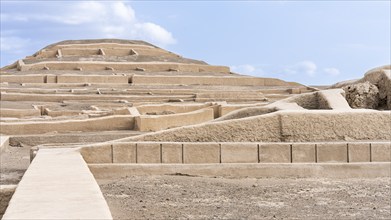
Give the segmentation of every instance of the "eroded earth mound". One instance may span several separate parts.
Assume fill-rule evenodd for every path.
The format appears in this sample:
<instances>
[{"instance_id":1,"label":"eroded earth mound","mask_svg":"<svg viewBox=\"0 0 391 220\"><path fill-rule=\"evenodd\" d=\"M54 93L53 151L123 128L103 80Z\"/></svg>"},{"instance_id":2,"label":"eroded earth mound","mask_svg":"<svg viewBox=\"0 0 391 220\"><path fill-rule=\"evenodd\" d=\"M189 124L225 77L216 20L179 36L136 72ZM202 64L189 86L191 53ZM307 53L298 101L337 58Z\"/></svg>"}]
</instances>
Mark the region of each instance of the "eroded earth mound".
<instances>
[{"instance_id":1,"label":"eroded earth mound","mask_svg":"<svg viewBox=\"0 0 391 220\"><path fill-rule=\"evenodd\" d=\"M344 90L346 94L346 99L351 107L354 108L375 109L377 109L379 104L380 99L379 96L379 89L374 85L369 82L366 82L362 83L358 83L343 87Z\"/></svg>"},{"instance_id":2,"label":"eroded earth mound","mask_svg":"<svg viewBox=\"0 0 391 220\"><path fill-rule=\"evenodd\" d=\"M346 97L349 103L352 108L361 108L376 109L391 110L391 65L381 66L382 67L375 68L367 72L362 79L343 82L335 84L332 88L339 88L343 87L346 93Z\"/></svg>"}]
</instances>

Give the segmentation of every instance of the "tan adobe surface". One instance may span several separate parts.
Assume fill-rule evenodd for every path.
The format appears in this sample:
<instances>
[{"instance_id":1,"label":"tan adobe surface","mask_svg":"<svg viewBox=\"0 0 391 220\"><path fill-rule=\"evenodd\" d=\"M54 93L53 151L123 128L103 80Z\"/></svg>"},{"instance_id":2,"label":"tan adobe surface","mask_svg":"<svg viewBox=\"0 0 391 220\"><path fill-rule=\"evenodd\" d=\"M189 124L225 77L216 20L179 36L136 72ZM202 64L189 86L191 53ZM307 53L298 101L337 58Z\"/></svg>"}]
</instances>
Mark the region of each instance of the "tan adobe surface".
<instances>
[{"instance_id":1,"label":"tan adobe surface","mask_svg":"<svg viewBox=\"0 0 391 220\"><path fill-rule=\"evenodd\" d=\"M278 79L249 76L233 73L228 66L210 65L203 61L186 58L143 41L101 39L97 40L71 40L52 44L0 70L0 138L1 165L0 192L2 199L0 205L0 218L4 213L4 219L111 219L127 208L119 210L113 205L120 201L127 201L124 195L117 195L123 185L112 185L116 199L112 200L107 192L109 187L102 182L128 182L129 176L170 175L185 177L202 176L228 178L307 178L328 178L332 179L359 178L369 179L390 177L391 153L391 86L390 65L369 70L362 79L338 83L328 89L320 89ZM371 209L364 217L373 217ZM240 213L234 217L241 218L246 217ZM191 214L189 218L195 218L200 215Z\"/></svg>"}]
</instances>

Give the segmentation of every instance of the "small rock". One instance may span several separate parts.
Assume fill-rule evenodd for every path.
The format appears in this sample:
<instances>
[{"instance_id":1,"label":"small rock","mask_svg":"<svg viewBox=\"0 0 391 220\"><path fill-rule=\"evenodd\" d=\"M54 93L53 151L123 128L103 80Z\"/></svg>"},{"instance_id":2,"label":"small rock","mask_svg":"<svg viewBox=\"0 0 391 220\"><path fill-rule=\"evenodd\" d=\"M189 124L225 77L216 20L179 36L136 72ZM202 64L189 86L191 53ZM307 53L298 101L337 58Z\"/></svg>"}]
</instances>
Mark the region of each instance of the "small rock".
<instances>
[{"instance_id":1,"label":"small rock","mask_svg":"<svg viewBox=\"0 0 391 220\"><path fill-rule=\"evenodd\" d=\"M135 70L138 71L144 71L142 72L146 71L146 69L138 67L137 66Z\"/></svg>"}]
</instances>

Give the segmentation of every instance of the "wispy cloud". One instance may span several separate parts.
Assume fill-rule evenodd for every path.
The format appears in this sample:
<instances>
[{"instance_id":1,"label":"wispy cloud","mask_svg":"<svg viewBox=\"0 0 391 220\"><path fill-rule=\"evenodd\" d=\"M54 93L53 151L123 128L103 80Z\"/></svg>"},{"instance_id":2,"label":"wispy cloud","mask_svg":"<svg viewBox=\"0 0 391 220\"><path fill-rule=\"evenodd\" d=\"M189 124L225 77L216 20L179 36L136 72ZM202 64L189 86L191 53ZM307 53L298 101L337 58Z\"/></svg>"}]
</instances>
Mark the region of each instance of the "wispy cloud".
<instances>
[{"instance_id":1,"label":"wispy cloud","mask_svg":"<svg viewBox=\"0 0 391 220\"><path fill-rule=\"evenodd\" d=\"M41 11L36 11L29 13L2 13L1 18L2 22L27 22L32 23L43 22L42 29L54 27L56 24L68 30L76 33L81 29L89 33L89 36L96 36L92 38L115 38L138 39L142 39L161 46L165 46L171 44L175 44L176 40L171 33L160 25L150 22L141 21L137 18L136 13L130 5L122 1L85 1L81 2L74 2L66 4L64 7L51 7Z\"/></svg>"},{"instance_id":2,"label":"wispy cloud","mask_svg":"<svg viewBox=\"0 0 391 220\"><path fill-rule=\"evenodd\" d=\"M330 68L325 68L324 67L323 72L327 74L327 75L336 76L340 75L340 70L336 68L332 67Z\"/></svg>"},{"instance_id":3,"label":"wispy cloud","mask_svg":"<svg viewBox=\"0 0 391 220\"><path fill-rule=\"evenodd\" d=\"M3 34L0 38L1 51L5 51L13 53L19 53L20 50L24 50L22 49L27 46L30 41L30 39L28 39L12 36L3 36Z\"/></svg>"},{"instance_id":4,"label":"wispy cloud","mask_svg":"<svg viewBox=\"0 0 391 220\"><path fill-rule=\"evenodd\" d=\"M247 64L232 66L230 67L233 72L249 75L258 76L275 77L283 79L289 77L310 77L312 78L318 76L322 76L327 75L333 77L340 76L341 72L338 68L334 67L319 68L319 65L312 61L308 60L304 60L296 63L292 65L280 66L274 66L266 65L258 66L260 65Z\"/></svg>"},{"instance_id":5,"label":"wispy cloud","mask_svg":"<svg viewBox=\"0 0 391 220\"><path fill-rule=\"evenodd\" d=\"M263 69L255 65L245 64L241 65L232 66L230 67L232 71L237 73L251 75L255 75L260 76L258 75L263 75L264 73Z\"/></svg>"},{"instance_id":6,"label":"wispy cloud","mask_svg":"<svg viewBox=\"0 0 391 220\"><path fill-rule=\"evenodd\" d=\"M31 39L26 38L22 38L15 36L11 36L6 33L1 33L0 40L0 56L1 60L0 61L1 67L5 65L9 64L27 55L27 49L31 43Z\"/></svg>"},{"instance_id":7,"label":"wispy cloud","mask_svg":"<svg viewBox=\"0 0 391 220\"><path fill-rule=\"evenodd\" d=\"M301 61L295 64L288 66L282 71L288 74L306 74L307 76L314 77L316 73L317 69L317 65L312 61L306 60L305 61Z\"/></svg>"}]
</instances>

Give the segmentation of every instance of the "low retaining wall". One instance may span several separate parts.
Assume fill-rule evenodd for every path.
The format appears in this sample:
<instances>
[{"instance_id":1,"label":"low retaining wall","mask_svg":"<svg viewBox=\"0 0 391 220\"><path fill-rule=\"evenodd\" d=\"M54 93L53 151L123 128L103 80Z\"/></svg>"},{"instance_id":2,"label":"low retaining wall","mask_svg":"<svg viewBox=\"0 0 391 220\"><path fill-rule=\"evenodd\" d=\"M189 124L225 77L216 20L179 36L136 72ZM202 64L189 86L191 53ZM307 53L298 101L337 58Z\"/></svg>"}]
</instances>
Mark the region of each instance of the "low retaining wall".
<instances>
[{"instance_id":1,"label":"low retaining wall","mask_svg":"<svg viewBox=\"0 0 391 220\"><path fill-rule=\"evenodd\" d=\"M39 94L17 93L11 93L1 92L1 101L30 101L53 102L59 102L73 100L108 101L124 100L131 101L163 101L167 102L171 99L178 99L189 100L194 101L194 95L178 95L174 96L164 95L151 95L147 96L147 95L142 96L132 95L97 95L99 94L91 95L82 95L74 94L76 95L64 94Z\"/></svg>"},{"instance_id":2,"label":"low retaining wall","mask_svg":"<svg viewBox=\"0 0 391 220\"><path fill-rule=\"evenodd\" d=\"M119 142L117 143L105 144L98 146L90 146L82 147L80 151L83 157L87 163L139 163L143 164L158 163L193 164L206 163L357 163L380 162L391 162L391 142L327 142L305 143L208 143L196 143L154 142Z\"/></svg>"},{"instance_id":3,"label":"low retaining wall","mask_svg":"<svg viewBox=\"0 0 391 220\"><path fill-rule=\"evenodd\" d=\"M0 108L0 117L6 117L17 118L30 117L37 116L41 116L41 111L37 109L10 109Z\"/></svg>"},{"instance_id":4,"label":"low retaining wall","mask_svg":"<svg viewBox=\"0 0 391 220\"><path fill-rule=\"evenodd\" d=\"M38 57L53 58L60 53L57 51L60 51L62 57L73 56L89 56L93 55L108 56L127 56L131 55L152 56L160 56L162 55L167 56L178 57L178 55L170 53L164 50L159 48L139 47L130 47L127 45L121 45L123 47L118 47L119 45L112 45L115 47L109 47L101 48L101 45L95 45L95 47L78 47L78 45L74 48L69 48L65 47L57 50L41 50Z\"/></svg>"},{"instance_id":5,"label":"low retaining wall","mask_svg":"<svg viewBox=\"0 0 391 220\"><path fill-rule=\"evenodd\" d=\"M63 48L61 49L60 49L62 57L63 56L84 56L99 55L103 55L101 54L100 53L100 49L98 48Z\"/></svg>"},{"instance_id":6,"label":"low retaining wall","mask_svg":"<svg viewBox=\"0 0 391 220\"><path fill-rule=\"evenodd\" d=\"M252 91L209 91L207 92L200 92L196 93L196 97L195 101L197 102L207 100L211 101L232 100L264 100L265 96L260 92Z\"/></svg>"},{"instance_id":7,"label":"low retaining wall","mask_svg":"<svg viewBox=\"0 0 391 220\"><path fill-rule=\"evenodd\" d=\"M142 132L122 130L123 131L107 132L100 132L102 133L94 132L80 132L68 133L56 134L34 135L30 135L10 136L9 141L12 145L16 146L19 144L24 144L30 146L34 146L46 144L52 144L50 145L58 144L63 146L67 143L97 143L111 141L118 139L142 134Z\"/></svg>"},{"instance_id":8,"label":"low retaining wall","mask_svg":"<svg viewBox=\"0 0 391 220\"><path fill-rule=\"evenodd\" d=\"M134 75L132 78L132 84L136 85L151 84L169 84L178 85L182 84L189 85L214 85L237 86L291 86L293 85L282 80L267 78L243 77L236 77L228 76L226 77L208 76L150 76Z\"/></svg>"},{"instance_id":9,"label":"low retaining wall","mask_svg":"<svg viewBox=\"0 0 391 220\"><path fill-rule=\"evenodd\" d=\"M142 105L137 107L137 111L138 110L140 114L144 115L148 113L161 113L165 111L167 111L177 113L184 113L194 111L210 106L210 104L194 104L188 105L180 104L182 105L168 104L163 104L155 105L157 104L149 105Z\"/></svg>"},{"instance_id":10,"label":"low retaining wall","mask_svg":"<svg viewBox=\"0 0 391 220\"><path fill-rule=\"evenodd\" d=\"M44 114L52 117L67 116L73 116L82 114L82 110L78 111L79 110L73 110L61 111L57 111L51 110L47 108L44 108Z\"/></svg>"},{"instance_id":11,"label":"low retaining wall","mask_svg":"<svg viewBox=\"0 0 391 220\"><path fill-rule=\"evenodd\" d=\"M0 78L0 83L6 82L11 83L44 83L44 81L45 75L1 75Z\"/></svg>"},{"instance_id":12,"label":"low retaining wall","mask_svg":"<svg viewBox=\"0 0 391 220\"><path fill-rule=\"evenodd\" d=\"M4 123L1 124L1 132L4 134L16 135L29 134L40 134L54 132L60 132L82 131L86 132L91 131L99 131L122 130L134 130L134 117L127 115L124 116L110 116L98 118L81 120L65 120L42 122L26 122Z\"/></svg>"},{"instance_id":13,"label":"low retaining wall","mask_svg":"<svg viewBox=\"0 0 391 220\"><path fill-rule=\"evenodd\" d=\"M59 83L84 83L103 84L107 83L116 84L128 84L131 77L132 76L112 75L58 75L57 78L56 82Z\"/></svg>"},{"instance_id":14,"label":"low retaining wall","mask_svg":"<svg viewBox=\"0 0 391 220\"><path fill-rule=\"evenodd\" d=\"M257 103L258 104L254 104L236 105L221 105L219 108L219 115L220 117L225 115L231 112L241 109L245 108L258 107L261 105ZM264 105L266 105L265 103Z\"/></svg>"},{"instance_id":15,"label":"low retaining wall","mask_svg":"<svg viewBox=\"0 0 391 220\"><path fill-rule=\"evenodd\" d=\"M322 111L308 111L300 113L300 111L285 114L281 114L281 133L284 141L326 141L331 140L335 141L348 140L391 140L391 122L391 112L389 111L362 110L348 111L340 111L334 110L328 113L326 109Z\"/></svg>"},{"instance_id":16,"label":"low retaining wall","mask_svg":"<svg viewBox=\"0 0 391 220\"><path fill-rule=\"evenodd\" d=\"M91 71L106 70L108 68L112 68L118 71L143 69L147 72L151 72L168 71L172 68L181 72L211 72L226 73L230 73L229 67L221 66L214 66L198 64L183 64L164 62L103 62L76 61L75 62L65 61L60 62L54 61L46 61L32 64L26 64L22 65L21 71L34 70L41 70L46 67L52 70L74 70L79 69Z\"/></svg>"},{"instance_id":17,"label":"low retaining wall","mask_svg":"<svg viewBox=\"0 0 391 220\"><path fill-rule=\"evenodd\" d=\"M108 83L111 84L128 84L131 76L124 75L126 76L120 75L87 75L67 74L62 75L1 75L0 79L0 83L6 82L11 83L69 83L83 83L104 84Z\"/></svg>"},{"instance_id":18,"label":"low retaining wall","mask_svg":"<svg viewBox=\"0 0 391 220\"><path fill-rule=\"evenodd\" d=\"M201 176L217 177L252 178L334 178L342 179L351 178L367 178L390 177L391 169L390 163L378 163L356 163L352 164L330 163L306 164L308 163L286 164L269 164L265 163L259 164L174 164L88 164L89 168L96 179L115 179L124 178L131 175L178 175Z\"/></svg>"},{"instance_id":19,"label":"low retaining wall","mask_svg":"<svg viewBox=\"0 0 391 220\"><path fill-rule=\"evenodd\" d=\"M391 123L390 125L391 117L390 111L360 110L339 111L337 110L284 110L262 115L233 120L221 121L177 128L145 135L128 139L128 141L194 142L297 142L320 141L372 140L391 140Z\"/></svg>"},{"instance_id":20,"label":"low retaining wall","mask_svg":"<svg viewBox=\"0 0 391 220\"><path fill-rule=\"evenodd\" d=\"M232 92L215 92L209 91L211 92L203 93L196 93L195 96L195 102L218 102L222 101L229 102L264 102L268 100L266 97L261 94L256 94L253 92L244 91Z\"/></svg>"},{"instance_id":21,"label":"low retaining wall","mask_svg":"<svg viewBox=\"0 0 391 220\"><path fill-rule=\"evenodd\" d=\"M141 131L157 131L181 126L197 124L213 120L214 118L214 112L213 108L206 108L191 112L185 113L165 115L157 115L155 116L151 115L149 116L145 115L139 116L135 118L135 129Z\"/></svg>"},{"instance_id":22,"label":"low retaining wall","mask_svg":"<svg viewBox=\"0 0 391 220\"><path fill-rule=\"evenodd\" d=\"M163 75L159 76L135 75L131 76L125 75L91 75L73 74L55 75L50 74L46 75L2 75L0 78L0 83L4 82L13 83L52 83L65 84L70 83L74 84L79 83L108 84L126 84L131 83L134 85L155 84L174 85L179 85L183 84L188 85L216 85L239 86L299 86L300 84L286 82L278 79L268 78L245 77L221 76L183 76L185 75L167 76ZM118 69L109 64L95 66L90 64L85 64L78 66L74 64L67 64L75 67L68 67L69 70L75 70L78 68L82 70L94 71L98 71L106 70L106 68L112 68L116 70L121 70L144 69L149 72L166 71L169 69L180 69L177 71L186 72L214 72L229 73L229 69L225 67L193 64L176 64L169 65L165 68L166 64L155 64L157 65L143 64L133 64L128 66L124 65ZM51 67L39 63L37 64L33 64L40 67L33 66L32 70L41 70L46 67L52 70ZM56 67L55 69L67 68L65 67L57 67L58 64L50 64ZM202 94L200 94L200 99L204 98ZM29 65L25 65L24 68L28 68ZM259 97L257 96L251 96L250 98ZM61 63L60 63L58 65L66 65ZM117 63L114 65L123 65ZM152 69L150 68L155 66L158 66Z\"/></svg>"},{"instance_id":23,"label":"low retaining wall","mask_svg":"<svg viewBox=\"0 0 391 220\"><path fill-rule=\"evenodd\" d=\"M44 49L39 52L40 53L44 51L61 49L68 48L87 48L85 49L92 48L102 48L102 49L119 48L135 49L140 48L156 48L156 47L149 45L136 44L116 43L92 43L88 44L80 43L76 43L72 44L59 44L49 47L51 48Z\"/></svg>"}]
</instances>

